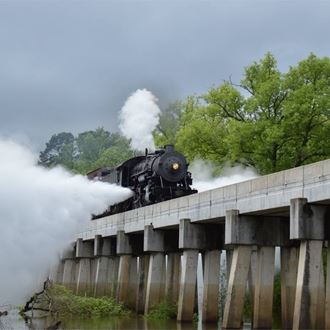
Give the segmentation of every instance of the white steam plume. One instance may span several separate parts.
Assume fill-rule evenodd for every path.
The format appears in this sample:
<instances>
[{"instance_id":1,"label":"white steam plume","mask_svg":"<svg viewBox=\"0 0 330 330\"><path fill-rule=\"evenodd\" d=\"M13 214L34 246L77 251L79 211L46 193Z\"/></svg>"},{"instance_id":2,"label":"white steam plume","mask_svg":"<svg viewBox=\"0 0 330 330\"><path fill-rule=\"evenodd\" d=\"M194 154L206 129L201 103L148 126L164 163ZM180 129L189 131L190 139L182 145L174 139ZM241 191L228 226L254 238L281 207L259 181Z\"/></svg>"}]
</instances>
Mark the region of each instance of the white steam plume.
<instances>
[{"instance_id":1,"label":"white steam plume","mask_svg":"<svg viewBox=\"0 0 330 330\"><path fill-rule=\"evenodd\" d=\"M1 244L0 253L0 304L7 303L21 303L27 296L31 294L39 274L46 272L52 261L56 260L57 254L72 241L73 235L78 227L89 220L91 214L104 211L108 205L124 200L131 195L131 190L101 182L93 182L80 175L73 175L59 167L49 170L36 165L36 157L27 149L13 142L0 140L0 240Z\"/></svg>"},{"instance_id":2,"label":"white steam plume","mask_svg":"<svg viewBox=\"0 0 330 330\"><path fill-rule=\"evenodd\" d=\"M200 192L221 187L224 186L244 181L258 177L257 172L253 168L245 167L241 166L227 167L222 171L222 175L218 177L213 176L214 169L213 165L209 162L201 160L195 160L190 166L190 170L192 174L193 180L193 187Z\"/></svg>"},{"instance_id":3,"label":"white steam plume","mask_svg":"<svg viewBox=\"0 0 330 330\"><path fill-rule=\"evenodd\" d=\"M129 139L131 139L131 144L132 148L142 151L146 148L155 149L152 133L159 122L160 109L157 104L158 99L149 91L145 89L138 89L127 99L119 114L120 123L119 127L123 135Z\"/></svg>"}]
</instances>

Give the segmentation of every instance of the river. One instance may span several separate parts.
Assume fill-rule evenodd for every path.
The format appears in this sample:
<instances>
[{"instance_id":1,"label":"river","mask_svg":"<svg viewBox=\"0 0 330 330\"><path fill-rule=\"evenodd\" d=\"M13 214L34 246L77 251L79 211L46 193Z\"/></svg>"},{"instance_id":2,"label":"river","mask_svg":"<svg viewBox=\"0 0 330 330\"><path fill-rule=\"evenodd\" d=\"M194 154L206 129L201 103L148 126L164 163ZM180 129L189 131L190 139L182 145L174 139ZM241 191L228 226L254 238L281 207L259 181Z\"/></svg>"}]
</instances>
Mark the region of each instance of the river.
<instances>
[{"instance_id":1,"label":"river","mask_svg":"<svg viewBox=\"0 0 330 330\"><path fill-rule=\"evenodd\" d=\"M192 329L201 330L221 330L221 325L212 324L192 323L191 322L183 323L176 322L175 320L155 321L148 320L142 316L130 315L132 316L121 318L112 317L110 318L88 318L90 319L76 318L64 319L59 326L58 329L74 329L89 330L93 329L122 330L188 330ZM34 318L32 322L28 324L18 315L18 308L11 308L8 315L0 317L0 330L21 330L44 329L56 323L55 321L48 318ZM245 324L244 329L248 329L250 328L249 324Z\"/></svg>"}]
</instances>

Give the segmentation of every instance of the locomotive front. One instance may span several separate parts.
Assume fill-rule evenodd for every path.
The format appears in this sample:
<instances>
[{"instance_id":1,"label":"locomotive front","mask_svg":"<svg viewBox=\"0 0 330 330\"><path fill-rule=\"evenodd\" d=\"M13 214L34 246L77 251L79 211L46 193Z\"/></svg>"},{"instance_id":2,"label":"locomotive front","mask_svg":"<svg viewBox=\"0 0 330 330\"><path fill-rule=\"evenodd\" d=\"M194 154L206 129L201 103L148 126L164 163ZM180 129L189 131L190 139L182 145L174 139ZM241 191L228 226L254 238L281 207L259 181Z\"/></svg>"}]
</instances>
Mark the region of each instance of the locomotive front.
<instances>
[{"instance_id":1,"label":"locomotive front","mask_svg":"<svg viewBox=\"0 0 330 330\"><path fill-rule=\"evenodd\" d=\"M146 205L179 197L197 192L196 190L191 189L192 180L190 172L188 172L188 164L184 156L175 150L172 145L168 145L163 149L158 150L153 153L146 153L146 157L133 167L131 171L131 188L135 193L133 200L133 208L140 207Z\"/></svg>"}]
</instances>

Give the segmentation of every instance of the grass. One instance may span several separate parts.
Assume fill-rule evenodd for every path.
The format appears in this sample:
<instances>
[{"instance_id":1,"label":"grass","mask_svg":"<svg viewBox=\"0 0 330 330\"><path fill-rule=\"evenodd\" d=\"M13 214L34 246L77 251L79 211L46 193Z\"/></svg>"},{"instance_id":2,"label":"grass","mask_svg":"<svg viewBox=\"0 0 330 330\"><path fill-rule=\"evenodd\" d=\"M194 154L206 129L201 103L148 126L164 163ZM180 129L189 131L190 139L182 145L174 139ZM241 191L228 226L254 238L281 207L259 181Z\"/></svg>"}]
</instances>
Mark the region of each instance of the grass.
<instances>
[{"instance_id":1,"label":"grass","mask_svg":"<svg viewBox=\"0 0 330 330\"><path fill-rule=\"evenodd\" d=\"M150 311L145 317L149 320L164 320L175 319L177 315L177 307L168 303L164 301L153 307Z\"/></svg>"}]
</instances>

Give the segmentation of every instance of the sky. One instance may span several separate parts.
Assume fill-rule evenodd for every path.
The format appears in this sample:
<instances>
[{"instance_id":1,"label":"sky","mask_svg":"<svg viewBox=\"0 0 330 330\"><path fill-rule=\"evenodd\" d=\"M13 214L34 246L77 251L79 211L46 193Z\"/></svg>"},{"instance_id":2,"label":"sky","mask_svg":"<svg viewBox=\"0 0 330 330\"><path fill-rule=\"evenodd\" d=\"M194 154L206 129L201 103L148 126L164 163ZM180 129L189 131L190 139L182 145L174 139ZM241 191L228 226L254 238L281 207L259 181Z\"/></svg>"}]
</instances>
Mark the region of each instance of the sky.
<instances>
[{"instance_id":1,"label":"sky","mask_svg":"<svg viewBox=\"0 0 330 330\"><path fill-rule=\"evenodd\" d=\"M25 142L36 150L42 149L52 134L67 131L76 133L101 127L111 131L118 131L118 114L126 99L137 89L146 88L157 96L161 108L178 99L183 99L189 95L200 94L230 78L236 83L240 80L245 67L261 58L268 50L277 57L280 69L284 71L313 52L319 56L330 56L330 1L306 0L148 0L53 0L0 0L0 137L8 137Z\"/></svg>"}]
</instances>

